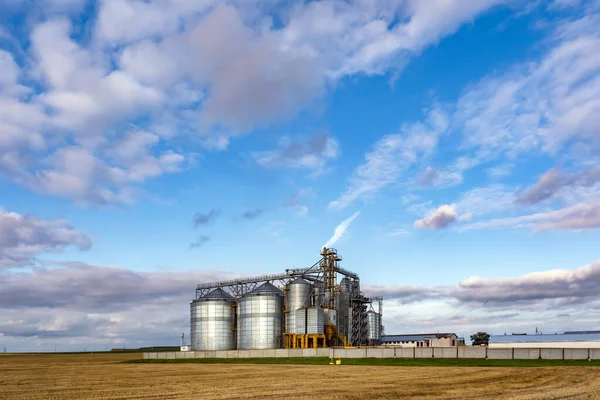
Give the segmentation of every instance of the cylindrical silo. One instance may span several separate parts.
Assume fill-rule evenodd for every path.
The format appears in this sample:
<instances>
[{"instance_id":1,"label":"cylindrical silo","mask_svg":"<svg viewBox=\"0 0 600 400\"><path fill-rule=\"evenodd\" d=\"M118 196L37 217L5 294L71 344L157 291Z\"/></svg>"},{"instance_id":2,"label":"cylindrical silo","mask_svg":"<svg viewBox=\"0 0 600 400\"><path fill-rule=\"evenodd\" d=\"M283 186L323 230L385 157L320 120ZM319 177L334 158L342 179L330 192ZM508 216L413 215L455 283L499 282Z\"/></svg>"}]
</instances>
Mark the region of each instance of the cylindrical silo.
<instances>
[{"instance_id":1,"label":"cylindrical silo","mask_svg":"<svg viewBox=\"0 0 600 400\"><path fill-rule=\"evenodd\" d=\"M340 282L339 286L339 290L336 296L337 324L337 330L339 334L347 338L348 338L350 331L350 319L351 315L350 302L350 278L344 277Z\"/></svg>"},{"instance_id":2,"label":"cylindrical silo","mask_svg":"<svg viewBox=\"0 0 600 400\"><path fill-rule=\"evenodd\" d=\"M333 325L335 326L337 322L337 313L335 309L323 308L324 314L324 324L327 325Z\"/></svg>"},{"instance_id":3,"label":"cylindrical silo","mask_svg":"<svg viewBox=\"0 0 600 400\"><path fill-rule=\"evenodd\" d=\"M295 332L297 334L324 334L324 325L325 317L323 308L316 306L309 307L305 307L295 310L295 321L296 325Z\"/></svg>"},{"instance_id":4,"label":"cylindrical silo","mask_svg":"<svg viewBox=\"0 0 600 400\"><path fill-rule=\"evenodd\" d=\"M218 288L199 299L192 301L190 305L191 329L190 335L191 345L191 349L196 351L207 350L230 350L234 349L233 323L234 315L232 305L234 301L233 297L220 288Z\"/></svg>"},{"instance_id":5,"label":"cylindrical silo","mask_svg":"<svg viewBox=\"0 0 600 400\"><path fill-rule=\"evenodd\" d=\"M293 314L295 315L294 320L295 322L294 333L301 335L303 335L307 333L306 325L307 321L307 309L305 306L304 308L300 308L294 311Z\"/></svg>"},{"instance_id":6,"label":"cylindrical silo","mask_svg":"<svg viewBox=\"0 0 600 400\"><path fill-rule=\"evenodd\" d=\"M282 347L283 292L273 285L267 282L249 293L243 296L238 300L237 339L237 348L242 350L247 349L265 349L278 348Z\"/></svg>"},{"instance_id":7,"label":"cylindrical silo","mask_svg":"<svg viewBox=\"0 0 600 400\"><path fill-rule=\"evenodd\" d=\"M285 329L287 333L296 333L295 311L301 308L310 306L313 287L311 283L301 278L297 278L297 279L288 284L287 302L286 325Z\"/></svg>"},{"instance_id":8,"label":"cylindrical silo","mask_svg":"<svg viewBox=\"0 0 600 400\"><path fill-rule=\"evenodd\" d=\"M381 315L373 310L367 312L368 336L368 340L370 344L378 344L381 339L380 323L381 325Z\"/></svg>"},{"instance_id":9,"label":"cylindrical silo","mask_svg":"<svg viewBox=\"0 0 600 400\"><path fill-rule=\"evenodd\" d=\"M317 306L324 307L324 290L323 283L321 282L316 282L314 286L313 295L312 305Z\"/></svg>"},{"instance_id":10,"label":"cylindrical silo","mask_svg":"<svg viewBox=\"0 0 600 400\"><path fill-rule=\"evenodd\" d=\"M324 334L324 313L323 308L318 306L314 306L307 309L307 334Z\"/></svg>"}]
</instances>

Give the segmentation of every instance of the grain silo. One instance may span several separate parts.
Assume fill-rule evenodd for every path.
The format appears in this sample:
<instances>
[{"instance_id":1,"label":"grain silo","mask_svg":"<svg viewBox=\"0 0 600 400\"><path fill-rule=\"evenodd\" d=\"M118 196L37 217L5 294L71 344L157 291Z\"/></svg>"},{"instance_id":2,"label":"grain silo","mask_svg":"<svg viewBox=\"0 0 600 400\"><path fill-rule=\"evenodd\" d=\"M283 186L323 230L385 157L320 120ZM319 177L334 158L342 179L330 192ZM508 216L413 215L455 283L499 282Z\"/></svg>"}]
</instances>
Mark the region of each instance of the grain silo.
<instances>
[{"instance_id":1,"label":"grain silo","mask_svg":"<svg viewBox=\"0 0 600 400\"><path fill-rule=\"evenodd\" d=\"M301 278L297 278L287 286L287 295L285 333L299 333L295 331L296 327L295 318L296 315L295 311L301 308L307 307L311 305L311 298L313 290L313 285L309 282Z\"/></svg>"},{"instance_id":2,"label":"grain silo","mask_svg":"<svg viewBox=\"0 0 600 400\"><path fill-rule=\"evenodd\" d=\"M222 289L218 288L204 296L191 302L190 306L191 322L191 350L230 350L235 348L233 332L234 320L234 314L232 306L234 298Z\"/></svg>"},{"instance_id":3,"label":"grain silo","mask_svg":"<svg viewBox=\"0 0 600 400\"><path fill-rule=\"evenodd\" d=\"M367 312L368 336L367 335L368 344L372 345L376 345L380 344L381 340L381 315L373 310Z\"/></svg>"},{"instance_id":4,"label":"grain silo","mask_svg":"<svg viewBox=\"0 0 600 400\"><path fill-rule=\"evenodd\" d=\"M310 267L287 269L281 273L198 284L196 288L196 299L191 304L191 350L269 349L284 348L319 348L329 346L359 346L374 343L381 337L381 298L376 297L370 298L364 296L360 289L360 282L358 274L340 267L339 263L342 259L335 248L323 248L320 254L322 258ZM379 313L367 315L366 305L379 300ZM340 274L343 278L338 280Z\"/></svg>"},{"instance_id":5,"label":"grain silo","mask_svg":"<svg viewBox=\"0 0 600 400\"><path fill-rule=\"evenodd\" d=\"M239 298L237 309L237 348L241 350L250 349L266 349L279 348L283 346L282 333L283 323L282 319L283 313L283 291L279 289L270 283L266 282L252 291Z\"/></svg>"},{"instance_id":6,"label":"grain silo","mask_svg":"<svg viewBox=\"0 0 600 400\"><path fill-rule=\"evenodd\" d=\"M296 326L295 333L302 335L324 334L324 324L325 318L323 308L316 306L311 306L298 309L295 311L296 319L295 317Z\"/></svg>"},{"instance_id":7,"label":"grain silo","mask_svg":"<svg viewBox=\"0 0 600 400\"><path fill-rule=\"evenodd\" d=\"M323 307L324 303L325 305L324 298L324 290L323 283L321 282L315 282L314 287L312 299L312 305L315 306L319 306Z\"/></svg>"},{"instance_id":8,"label":"grain silo","mask_svg":"<svg viewBox=\"0 0 600 400\"><path fill-rule=\"evenodd\" d=\"M340 281L338 293L337 291L336 296L337 326L338 333L348 338L350 334L351 319L350 296L350 278L345 277Z\"/></svg>"}]
</instances>

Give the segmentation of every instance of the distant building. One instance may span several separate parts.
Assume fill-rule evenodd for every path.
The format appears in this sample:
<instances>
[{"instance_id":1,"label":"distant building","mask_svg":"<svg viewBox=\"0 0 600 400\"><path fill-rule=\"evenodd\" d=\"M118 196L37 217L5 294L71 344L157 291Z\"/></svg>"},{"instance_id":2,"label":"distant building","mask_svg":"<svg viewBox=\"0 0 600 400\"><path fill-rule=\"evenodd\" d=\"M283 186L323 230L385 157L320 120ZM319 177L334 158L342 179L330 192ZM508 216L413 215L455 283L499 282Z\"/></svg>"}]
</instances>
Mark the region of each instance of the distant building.
<instances>
[{"instance_id":1,"label":"distant building","mask_svg":"<svg viewBox=\"0 0 600 400\"><path fill-rule=\"evenodd\" d=\"M533 335L523 334L501 335L492 335L489 342L489 348L600 348L600 331L573 331L560 334L543 334Z\"/></svg>"},{"instance_id":2,"label":"distant building","mask_svg":"<svg viewBox=\"0 0 600 400\"><path fill-rule=\"evenodd\" d=\"M466 346L466 342L464 337L459 337L457 340L457 346Z\"/></svg>"},{"instance_id":3,"label":"distant building","mask_svg":"<svg viewBox=\"0 0 600 400\"><path fill-rule=\"evenodd\" d=\"M453 333L431 333L429 334L413 334L391 335L384 335L382 341L384 345L402 347L453 347L458 346L458 336Z\"/></svg>"}]
</instances>

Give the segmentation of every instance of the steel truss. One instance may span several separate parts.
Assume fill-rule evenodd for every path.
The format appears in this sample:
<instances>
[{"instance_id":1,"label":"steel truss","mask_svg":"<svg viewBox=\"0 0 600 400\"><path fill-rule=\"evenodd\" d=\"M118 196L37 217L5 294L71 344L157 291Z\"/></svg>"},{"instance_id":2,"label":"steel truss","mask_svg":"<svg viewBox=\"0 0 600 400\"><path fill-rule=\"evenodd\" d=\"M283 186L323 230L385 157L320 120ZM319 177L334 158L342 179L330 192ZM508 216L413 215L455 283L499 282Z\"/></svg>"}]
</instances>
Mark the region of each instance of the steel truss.
<instances>
[{"instance_id":1,"label":"steel truss","mask_svg":"<svg viewBox=\"0 0 600 400\"><path fill-rule=\"evenodd\" d=\"M258 276L225 281L198 284L196 290L196 300L218 287L228 292L236 299L253 290L261 284L267 282L283 287L293 280L300 277L315 282L324 282L324 275L328 273L327 267L323 265L321 259L308 268L285 269L285 273ZM335 265L335 272L355 280L359 280L358 274ZM328 249L334 251L336 249Z\"/></svg>"}]
</instances>

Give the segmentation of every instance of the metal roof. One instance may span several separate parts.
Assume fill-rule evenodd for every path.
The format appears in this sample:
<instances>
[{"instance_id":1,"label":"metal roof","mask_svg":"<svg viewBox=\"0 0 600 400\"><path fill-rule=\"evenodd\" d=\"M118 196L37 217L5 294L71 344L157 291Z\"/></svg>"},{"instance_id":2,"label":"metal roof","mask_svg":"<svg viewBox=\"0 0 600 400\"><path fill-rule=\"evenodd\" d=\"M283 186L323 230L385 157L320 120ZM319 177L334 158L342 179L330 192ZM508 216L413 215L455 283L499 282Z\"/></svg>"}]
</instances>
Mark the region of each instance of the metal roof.
<instances>
[{"instance_id":1,"label":"metal roof","mask_svg":"<svg viewBox=\"0 0 600 400\"><path fill-rule=\"evenodd\" d=\"M403 342L420 341L426 339L432 339L444 337L449 337L456 334L452 333L431 333L427 334L413 334L391 335L387 335L383 336L383 342Z\"/></svg>"},{"instance_id":2,"label":"metal roof","mask_svg":"<svg viewBox=\"0 0 600 400\"><path fill-rule=\"evenodd\" d=\"M296 278L296 279L289 283L289 285L294 285L298 284L305 285L311 285L311 283L304 279L300 277Z\"/></svg>"},{"instance_id":3,"label":"metal roof","mask_svg":"<svg viewBox=\"0 0 600 400\"><path fill-rule=\"evenodd\" d=\"M493 335L490 339L490 343L526 343L530 342L534 343L539 342L568 341L600 341L600 333L566 333L564 334L554 334L532 335Z\"/></svg>"},{"instance_id":4,"label":"metal roof","mask_svg":"<svg viewBox=\"0 0 600 400\"><path fill-rule=\"evenodd\" d=\"M278 295L283 296L283 291L272 284L268 282L265 282L265 283L255 289L249 293L247 294L250 295Z\"/></svg>"},{"instance_id":5,"label":"metal roof","mask_svg":"<svg viewBox=\"0 0 600 400\"><path fill-rule=\"evenodd\" d=\"M217 288L199 299L197 300L203 301L212 300L216 300L233 301L234 300L233 296L232 296L220 288Z\"/></svg>"}]
</instances>

